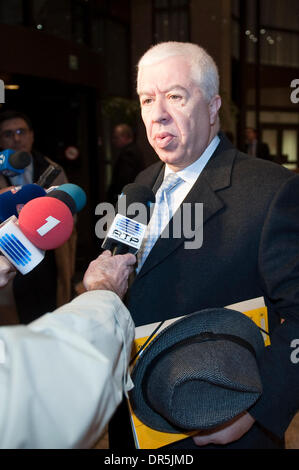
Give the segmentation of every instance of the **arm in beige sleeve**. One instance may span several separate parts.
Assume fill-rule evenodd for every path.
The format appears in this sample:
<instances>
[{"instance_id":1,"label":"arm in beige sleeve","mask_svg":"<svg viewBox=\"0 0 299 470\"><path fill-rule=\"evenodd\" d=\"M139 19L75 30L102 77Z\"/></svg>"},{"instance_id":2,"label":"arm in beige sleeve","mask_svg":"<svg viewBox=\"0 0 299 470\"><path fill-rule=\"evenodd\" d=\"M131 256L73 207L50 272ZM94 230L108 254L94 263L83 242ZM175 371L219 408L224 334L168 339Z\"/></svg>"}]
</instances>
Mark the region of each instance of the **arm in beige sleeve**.
<instances>
[{"instance_id":1,"label":"arm in beige sleeve","mask_svg":"<svg viewBox=\"0 0 299 470\"><path fill-rule=\"evenodd\" d=\"M128 365L134 333L134 324L128 311L120 299L115 293L105 290L94 290L80 295L71 302L51 313L45 315L27 326L0 327L0 448L91 448L100 436L123 396L132 386L128 370Z\"/></svg>"}]
</instances>

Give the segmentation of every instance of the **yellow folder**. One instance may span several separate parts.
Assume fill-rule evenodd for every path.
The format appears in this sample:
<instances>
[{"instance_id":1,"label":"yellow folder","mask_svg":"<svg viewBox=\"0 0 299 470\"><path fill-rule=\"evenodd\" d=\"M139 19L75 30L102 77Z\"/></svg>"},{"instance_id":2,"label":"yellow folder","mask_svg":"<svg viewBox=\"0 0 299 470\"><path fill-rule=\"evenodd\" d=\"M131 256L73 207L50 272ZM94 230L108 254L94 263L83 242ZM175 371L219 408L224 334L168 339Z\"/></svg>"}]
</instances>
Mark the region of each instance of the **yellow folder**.
<instances>
[{"instance_id":1,"label":"yellow folder","mask_svg":"<svg viewBox=\"0 0 299 470\"><path fill-rule=\"evenodd\" d=\"M168 433L157 431L147 426L138 419L133 410L129 401L129 407L131 422L135 443L136 449L156 449L189 437L197 433L198 432L192 432L184 434ZM240 312L252 319L262 330L268 332L268 317L267 308L265 305L263 297L247 300L242 302L230 305L226 307ZM135 333L135 338L132 358L142 346L159 324L159 322L137 327ZM166 327L177 320L181 317L170 319L165 321L157 333L158 334ZM262 333L264 340L265 346L269 346L270 342L269 335L263 332Z\"/></svg>"}]
</instances>

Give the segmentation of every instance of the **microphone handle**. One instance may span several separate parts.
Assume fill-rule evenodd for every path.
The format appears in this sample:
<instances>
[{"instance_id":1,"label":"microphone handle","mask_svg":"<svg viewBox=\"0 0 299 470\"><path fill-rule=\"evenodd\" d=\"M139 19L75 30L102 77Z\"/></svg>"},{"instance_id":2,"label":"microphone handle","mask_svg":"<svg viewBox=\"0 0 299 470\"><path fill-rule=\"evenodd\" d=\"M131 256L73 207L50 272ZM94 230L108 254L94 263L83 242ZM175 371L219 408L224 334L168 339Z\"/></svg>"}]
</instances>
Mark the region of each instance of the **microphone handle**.
<instances>
[{"instance_id":1,"label":"microphone handle","mask_svg":"<svg viewBox=\"0 0 299 470\"><path fill-rule=\"evenodd\" d=\"M61 171L61 169L53 165L49 165L49 166L40 177L37 182L38 185L44 188L49 188L52 184Z\"/></svg>"},{"instance_id":2,"label":"microphone handle","mask_svg":"<svg viewBox=\"0 0 299 470\"><path fill-rule=\"evenodd\" d=\"M123 244L118 244L117 246L116 244L112 250L112 254L113 256L117 255L121 255L129 253L136 255L137 251L139 251L135 248L127 246L129 245Z\"/></svg>"},{"instance_id":3,"label":"microphone handle","mask_svg":"<svg viewBox=\"0 0 299 470\"><path fill-rule=\"evenodd\" d=\"M112 238L108 237L107 236L101 246L102 249L111 251L112 255L115 256L115 255L131 253L135 255L137 254L139 248L131 246L118 240L118 241Z\"/></svg>"}]
</instances>

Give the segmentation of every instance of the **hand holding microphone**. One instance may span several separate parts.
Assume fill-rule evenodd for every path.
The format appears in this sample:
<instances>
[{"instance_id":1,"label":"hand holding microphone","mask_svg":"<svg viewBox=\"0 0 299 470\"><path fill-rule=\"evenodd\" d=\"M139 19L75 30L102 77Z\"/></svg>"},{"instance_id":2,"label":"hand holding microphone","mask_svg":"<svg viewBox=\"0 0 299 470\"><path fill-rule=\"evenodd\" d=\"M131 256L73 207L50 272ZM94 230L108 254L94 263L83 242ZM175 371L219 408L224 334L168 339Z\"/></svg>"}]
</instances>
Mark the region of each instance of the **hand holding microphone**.
<instances>
[{"instance_id":1,"label":"hand holding microphone","mask_svg":"<svg viewBox=\"0 0 299 470\"><path fill-rule=\"evenodd\" d=\"M136 254L139 249L152 213L151 208L155 200L155 196L152 190L148 187L135 183L131 183L124 187L116 205L117 213L110 227L107 235L102 245L103 249L112 251L113 255L120 254L131 253Z\"/></svg>"},{"instance_id":2,"label":"hand holding microphone","mask_svg":"<svg viewBox=\"0 0 299 470\"><path fill-rule=\"evenodd\" d=\"M37 247L42 250L54 249L60 246L68 240L72 233L74 224L73 215L82 210L86 202L86 197L85 193L79 186L68 183L60 186L50 192L45 196L33 199L24 206L19 215L19 224L20 228L26 237Z\"/></svg>"},{"instance_id":3,"label":"hand holding microphone","mask_svg":"<svg viewBox=\"0 0 299 470\"><path fill-rule=\"evenodd\" d=\"M15 276L16 272L16 270L12 264L5 257L0 255L0 288L5 287L11 279Z\"/></svg>"},{"instance_id":4,"label":"hand holding microphone","mask_svg":"<svg viewBox=\"0 0 299 470\"><path fill-rule=\"evenodd\" d=\"M84 191L79 187L75 185L71 185L75 195L73 199L69 194L60 190L56 191L54 190L48 195L34 198L25 204L20 213L18 221L14 215L4 222L0 227L0 249L13 265L23 274L28 273L42 261L44 257L44 250L54 249L60 246L68 240L72 233L74 224L73 215L77 210L82 208L82 200ZM78 194L82 197L79 203L75 197Z\"/></svg>"},{"instance_id":5,"label":"hand holding microphone","mask_svg":"<svg viewBox=\"0 0 299 470\"><path fill-rule=\"evenodd\" d=\"M82 293L84 289L88 290L104 288L99 286L100 284L108 289L112 290L122 297L128 286L128 277L133 270L133 266L136 262L135 255L140 247L148 223L151 215L151 207L155 200L155 196L150 188L135 183L124 186L116 207L117 213L110 227L103 243L101 247L105 250L97 259L91 263L85 275L82 283L78 284L77 288ZM108 268L112 267L117 273L117 268L123 263L127 266L127 270L124 274L123 284L119 288L115 278L111 288L111 276L108 281L103 278L105 274L105 265L100 266L101 270L100 280L96 271L99 260L107 265L107 270L106 275L109 276L109 272ZM111 264L115 262L115 266Z\"/></svg>"},{"instance_id":6,"label":"hand holding microphone","mask_svg":"<svg viewBox=\"0 0 299 470\"><path fill-rule=\"evenodd\" d=\"M90 263L83 279L83 284L87 291L94 290L109 290L114 292L122 299L128 287L128 280L129 276L133 271L136 258L133 254L129 253L124 255L120 255L112 256L110 251L106 250L95 260Z\"/></svg>"}]
</instances>

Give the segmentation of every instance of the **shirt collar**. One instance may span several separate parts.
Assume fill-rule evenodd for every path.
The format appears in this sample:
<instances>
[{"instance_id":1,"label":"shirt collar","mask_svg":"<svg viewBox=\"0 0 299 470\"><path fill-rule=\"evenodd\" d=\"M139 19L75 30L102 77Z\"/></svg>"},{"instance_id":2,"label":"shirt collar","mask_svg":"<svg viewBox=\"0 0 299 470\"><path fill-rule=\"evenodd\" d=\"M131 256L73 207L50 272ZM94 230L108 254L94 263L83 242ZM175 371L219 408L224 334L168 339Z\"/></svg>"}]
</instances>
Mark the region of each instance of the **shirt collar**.
<instances>
[{"instance_id":1,"label":"shirt collar","mask_svg":"<svg viewBox=\"0 0 299 470\"><path fill-rule=\"evenodd\" d=\"M198 159L190 165L182 170L178 171L177 174L185 181L191 184L195 184L194 183L206 165L216 149L220 141L218 134L212 140L208 146ZM164 178L173 171L166 165Z\"/></svg>"}]
</instances>

